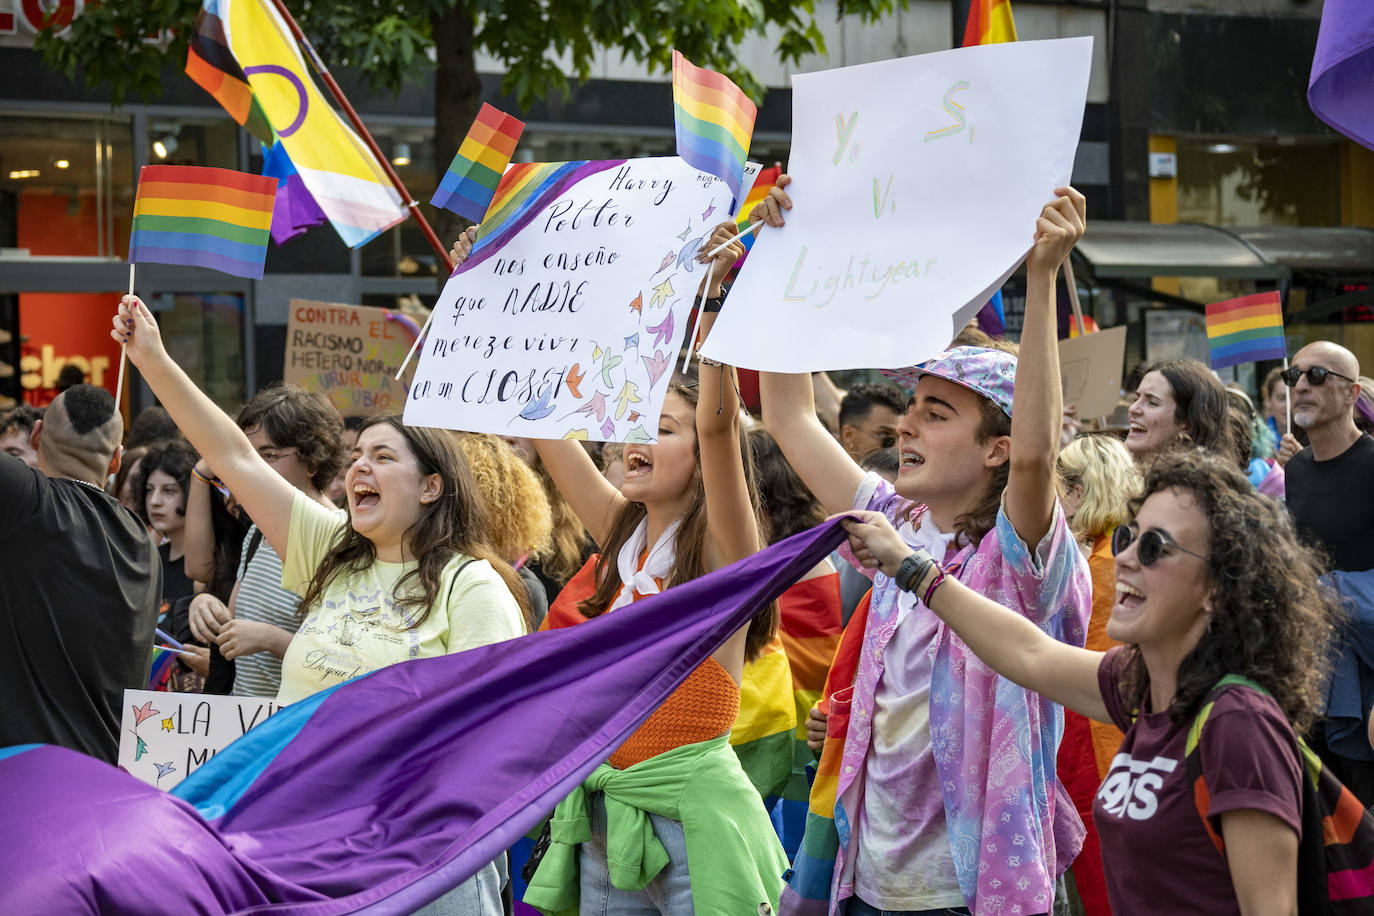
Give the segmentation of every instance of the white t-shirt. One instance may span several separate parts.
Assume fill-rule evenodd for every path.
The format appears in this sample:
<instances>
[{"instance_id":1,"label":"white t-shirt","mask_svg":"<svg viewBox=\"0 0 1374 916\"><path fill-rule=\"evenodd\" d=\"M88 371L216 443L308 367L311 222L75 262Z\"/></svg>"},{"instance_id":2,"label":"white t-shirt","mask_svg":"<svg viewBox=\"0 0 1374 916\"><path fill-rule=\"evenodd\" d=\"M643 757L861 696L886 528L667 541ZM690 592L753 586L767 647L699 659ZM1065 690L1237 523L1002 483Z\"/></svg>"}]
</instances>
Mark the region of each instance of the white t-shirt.
<instances>
[{"instance_id":1,"label":"white t-shirt","mask_svg":"<svg viewBox=\"0 0 1374 916\"><path fill-rule=\"evenodd\" d=\"M450 654L524 635L525 629L518 605L504 582L488 562L458 554L445 566L435 606L419 625L409 625L423 611L397 609L393 593L398 580L418 564L414 561L394 563L377 560L361 572L335 577L303 622L283 657L278 702L291 703L346 680L401 661ZM298 492L293 503L282 587L302 594L347 520Z\"/></svg>"}]
</instances>

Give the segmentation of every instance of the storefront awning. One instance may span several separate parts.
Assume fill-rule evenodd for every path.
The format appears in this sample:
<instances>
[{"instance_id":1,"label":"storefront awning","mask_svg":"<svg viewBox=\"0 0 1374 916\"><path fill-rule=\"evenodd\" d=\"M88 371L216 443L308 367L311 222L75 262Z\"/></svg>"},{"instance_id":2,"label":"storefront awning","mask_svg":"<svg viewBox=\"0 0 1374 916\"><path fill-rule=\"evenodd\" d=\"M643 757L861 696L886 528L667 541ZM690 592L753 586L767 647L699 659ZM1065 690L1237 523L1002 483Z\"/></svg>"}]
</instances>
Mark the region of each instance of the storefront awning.
<instances>
[{"instance_id":1,"label":"storefront awning","mask_svg":"<svg viewBox=\"0 0 1374 916\"><path fill-rule=\"evenodd\" d=\"M1220 227L1194 223L1161 224L1137 222L1092 221L1075 252L1099 279L1202 276L1266 280L1282 280L1296 271L1316 271L1374 273L1374 230L1362 228L1268 227Z\"/></svg>"}]
</instances>

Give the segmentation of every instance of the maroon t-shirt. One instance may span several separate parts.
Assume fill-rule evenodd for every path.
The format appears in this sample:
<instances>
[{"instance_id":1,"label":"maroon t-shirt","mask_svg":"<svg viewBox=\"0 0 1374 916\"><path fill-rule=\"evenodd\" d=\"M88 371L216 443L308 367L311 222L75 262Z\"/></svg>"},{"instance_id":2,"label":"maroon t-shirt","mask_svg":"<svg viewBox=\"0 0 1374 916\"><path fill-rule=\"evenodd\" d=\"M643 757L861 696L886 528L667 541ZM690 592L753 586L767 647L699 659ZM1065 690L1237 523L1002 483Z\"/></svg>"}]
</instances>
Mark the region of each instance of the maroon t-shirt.
<instances>
[{"instance_id":1,"label":"maroon t-shirt","mask_svg":"<svg viewBox=\"0 0 1374 916\"><path fill-rule=\"evenodd\" d=\"M1148 706L1134 722L1121 701L1118 686L1128 656L1123 648L1110 649L1099 668L1099 685L1110 716L1125 737L1095 798L1092 813L1099 835L1110 901L1115 916L1178 914L1240 914L1227 864L1210 839L1198 813L1185 763L1189 725L1173 725L1167 711L1150 712ZM1293 731L1274 699L1244 687L1235 687L1218 696L1202 733L1199 750L1210 795L1209 815L1219 833L1221 813L1252 808L1274 816L1301 833L1301 776Z\"/></svg>"}]
</instances>

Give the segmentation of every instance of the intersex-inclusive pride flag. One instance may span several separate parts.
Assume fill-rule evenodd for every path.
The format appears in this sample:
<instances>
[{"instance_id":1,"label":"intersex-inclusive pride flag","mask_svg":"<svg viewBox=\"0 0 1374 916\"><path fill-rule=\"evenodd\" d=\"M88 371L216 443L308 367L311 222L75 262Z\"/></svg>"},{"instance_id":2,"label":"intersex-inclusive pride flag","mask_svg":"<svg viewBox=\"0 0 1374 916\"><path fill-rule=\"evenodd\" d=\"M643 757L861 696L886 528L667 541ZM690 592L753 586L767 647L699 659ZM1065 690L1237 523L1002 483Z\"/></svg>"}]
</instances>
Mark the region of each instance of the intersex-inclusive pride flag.
<instances>
[{"instance_id":1,"label":"intersex-inclusive pride flag","mask_svg":"<svg viewBox=\"0 0 1374 916\"><path fill-rule=\"evenodd\" d=\"M155 916L198 910L219 913L399 914L413 912L472 875L524 835L636 729L698 665L762 608L828 554L845 536L837 521L794 536L729 567L575 626L446 656L397 663L288 706L219 753L168 794L87 755L41 744L0 749L0 884L8 913Z\"/></svg>"},{"instance_id":2,"label":"intersex-inclusive pride flag","mask_svg":"<svg viewBox=\"0 0 1374 916\"><path fill-rule=\"evenodd\" d=\"M204 0L188 55L187 74L220 101L233 118L248 129L266 146L281 142L303 184L348 247L358 247L406 217L399 195L370 151L326 101L310 77L303 58L283 19L269 0Z\"/></svg>"},{"instance_id":3,"label":"intersex-inclusive pride flag","mask_svg":"<svg viewBox=\"0 0 1374 916\"><path fill-rule=\"evenodd\" d=\"M1367 0L1326 0L1323 7L1321 23L1311 72L1307 97L1313 112L1327 124L1368 148L1374 149L1374 4Z\"/></svg>"},{"instance_id":4,"label":"intersex-inclusive pride flag","mask_svg":"<svg viewBox=\"0 0 1374 916\"><path fill-rule=\"evenodd\" d=\"M240 277L262 278L277 189L277 179L210 167L148 165L141 169L135 204L129 250L130 263L150 262L207 267Z\"/></svg>"},{"instance_id":5,"label":"intersex-inclusive pride flag","mask_svg":"<svg viewBox=\"0 0 1374 916\"><path fill-rule=\"evenodd\" d=\"M674 48L672 55L673 88L676 142L678 155L695 168L720 178L729 188L736 202L742 198L742 183L757 112L756 106L732 81L718 73L696 67Z\"/></svg>"},{"instance_id":6,"label":"intersex-inclusive pride flag","mask_svg":"<svg viewBox=\"0 0 1374 916\"><path fill-rule=\"evenodd\" d=\"M625 160L579 160L553 163L520 163L510 166L503 175L479 228L472 250L468 258L454 270L454 275L472 269L498 251L539 213L568 188L589 175L623 165Z\"/></svg>"},{"instance_id":7,"label":"intersex-inclusive pride flag","mask_svg":"<svg viewBox=\"0 0 1374 916\"><path fill-rule=\"evenodd\" d=\"M430 202L433 206L445 208L474 222L480 222L486 213L523 130L524 123L484 102L472 126L460 146Z\"/></svg>"},{"instance_id":8,"label":"intersex-inclusive pride flag","mask_svg":"<svg viewBox=\"0 0 1374 916\"><path fill-rule=\"evenodd\" d=\"M1280 295L1276 290L1206 305L1206 321L1211 367L1216 369L1252 361L1286 358L1286 348Z\"/></svg>"}]
</instances>

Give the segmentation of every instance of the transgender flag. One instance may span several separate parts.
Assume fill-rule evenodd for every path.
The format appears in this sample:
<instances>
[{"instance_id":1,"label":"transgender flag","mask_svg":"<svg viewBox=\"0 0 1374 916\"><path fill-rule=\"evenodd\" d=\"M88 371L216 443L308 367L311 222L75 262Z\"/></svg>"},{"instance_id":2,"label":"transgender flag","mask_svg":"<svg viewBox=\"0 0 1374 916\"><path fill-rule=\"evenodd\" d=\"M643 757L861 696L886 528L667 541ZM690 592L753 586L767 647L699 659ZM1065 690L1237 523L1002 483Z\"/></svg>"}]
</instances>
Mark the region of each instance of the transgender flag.
<instances>
[{"instance_id":1,"label":"transgender flag","mask_svg":"<svg viewBox=\"0 0 1374 916\"><path fill-rule=\"evenodd\" d=\"M282 710L213 758L168 794L85 754L40 744L0 749L0 891L6 913L154 916L188 913L411 914L466 879L522 837L636 729L690 672L755 614L828 554L845 537L838 522L828 522L724 569L581 624L448 656L402 662L322 692Z\"/></svg>"}]
</instances>

